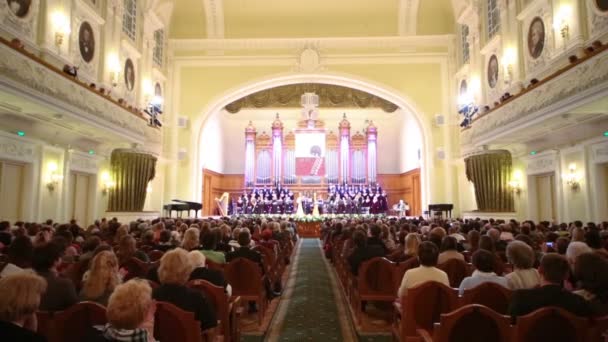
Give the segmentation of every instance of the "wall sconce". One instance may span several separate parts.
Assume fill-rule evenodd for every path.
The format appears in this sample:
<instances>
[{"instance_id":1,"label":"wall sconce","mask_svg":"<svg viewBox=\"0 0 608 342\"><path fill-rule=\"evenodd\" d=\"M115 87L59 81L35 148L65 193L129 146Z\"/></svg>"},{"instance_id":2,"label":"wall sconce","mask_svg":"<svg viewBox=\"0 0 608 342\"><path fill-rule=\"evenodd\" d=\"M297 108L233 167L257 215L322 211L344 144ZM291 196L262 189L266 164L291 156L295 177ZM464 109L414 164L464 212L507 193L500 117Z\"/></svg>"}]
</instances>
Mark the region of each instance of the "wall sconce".
<instances>
[{"instance_id":1,"label":"wall sconce","mask_svg":"<svg viewBox=\"0 0 608 342\"><path fill-rule=\"evenodd\" d=\"M120 61L117 53L110 53L108 56L107 65L110 75L110 83L111 81L113 87L116 87L119 81L121 69Z\"/></svg>"},{"instance_id":2,"label":"wall sconce","mask_svg":"<svg viewBox=\"0 0 608 342\"><path fill-rule=\"evenodd\" d=\"M61 11L54 11L51 16L51 21L54 29L55 35L55 44L59 50L63 42L65 37L71 33L69 18Z\"/></svg>"},{"instance_id":3,"label":"wall sconce","mask_svg":"<svg viewBox=\"0 0 608 342\"><path fill-rule=\"evenodd\" d=\"M107 195L109 191L115 187L115 182L111 180L110 174L106 171L104 172L103 172L101 176L102 190L102 195Z\"/></svg>"},{"instance_id":4,"label":"wall sconce","mask_svg":"<svg viewBox=\"0 0 608 342\"><path fill-rule=\"evenodd\" d=\"M508 183L509 186L514 193L518 195L522 192L521 183L522 176L521 171L517 170L513 174L512 180Z\"/></svg>"},{"instance_id":5,"label":"wall sconce","mask_svg":"<svg viewBox=\"0 0 608 342\"><path fill-rule=\"evenodd\" d=\"M47 173L46 185L47 189L51 192L55 190L55 189L59 184L59 183L63 178L63 176L57 172L58 168L57 164L54 162L50 162L47 167L48 175Z\"/></svg>"},{"instance_id":6,"label":"wall sconce","mask_svg":"<svg viewBox=\"0 0 608 342\"><path fill-rule=\"evenodd\" d=\"M556 14L555 14L553 26L556 31L559 31L563 39L566 40L569 36L569 22L572 16L572 9L571 5L563 4L559 8Z\"/></svg>"},{"instance_id":7,"label":"wall sconce","mask_svg":"<svg viewBox=\"0 0 608 342\"><path fill-rule=\"evenodd\" d=\"M576 164L572 163L571 163L568 168L568 173L564 175L564 179L565 179L567 185L570 186L571 190L575 191L579 189L580 185L580 175L577 171L577 169Z\"/></svg>"},{"instance_id":8,"label":"wall sconce","mask_svg":"<svg viewBox=\"0 0 608 342\"><path fill-rule=\"evenodd\" d=\"M515 48L509 47L511 48L507 48L503 51L503 55L501 60L504 72L504 79L505 83L510 83L513 78L513 67L517 60L517 54Z\"/></svg>"}]
</instances>

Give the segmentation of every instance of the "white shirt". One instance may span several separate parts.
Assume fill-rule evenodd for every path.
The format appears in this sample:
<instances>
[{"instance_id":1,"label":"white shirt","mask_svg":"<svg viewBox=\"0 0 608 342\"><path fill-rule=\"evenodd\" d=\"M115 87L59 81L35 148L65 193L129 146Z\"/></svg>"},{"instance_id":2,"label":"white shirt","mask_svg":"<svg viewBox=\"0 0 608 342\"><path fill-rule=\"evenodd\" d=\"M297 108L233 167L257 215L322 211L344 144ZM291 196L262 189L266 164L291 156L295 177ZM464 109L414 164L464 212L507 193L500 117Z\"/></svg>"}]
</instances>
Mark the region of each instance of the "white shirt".
<instances>
[{"instance_id":1,"label":"white shirt","mask_svg":"<svg viewBox=\"0 0 608 342\"><path fill-rule=\"evenodd\" d=\"M536 269L531 268L529 269L516 269L512 272L506 275L505 277L508 280L509 288L513 290L524 289L528 289L536 287L540 285L541 280L540 275Z\"/></svg>"},{"instance_id":2,"label":"white shirt","mask_svg":"<svg viewBox=\"0 0 608 342\"><path fill-rule=\"evenodd\" d=\"M404 296L408 289L416 286L425 282L431 281L435 281L443 284L449 287L449 280L447 274L443 271L435 267L420 266L416 268L406 271L402 279L402 281L398 291L398 296L400 297Z\"/></svg>"},{"instance_id":3,"label":"white shirt","mask_svg":"<svg viewBox=\"0 0 608 342\"><path fill-rule=\"evenodd\" d=\"M508 282L506 278L501 276L497 276L493 271L488 273L475 270L471 276L464 278L460 285L459 290L459 295L463 294L464 290L471 289L485 282L493 282L498 284L508 289L509 287Z\"/></svg>"},{"instance_id":4,"label":"white shirt","mask_svg":"<svg viewBox=\"0 0 608 342\"><path fill-rule=\"evenodd\" d=\"M0 273L0 277L4 277L23 271L23 269L11 263L8 263Z\"/></svg>"}]
</instances>

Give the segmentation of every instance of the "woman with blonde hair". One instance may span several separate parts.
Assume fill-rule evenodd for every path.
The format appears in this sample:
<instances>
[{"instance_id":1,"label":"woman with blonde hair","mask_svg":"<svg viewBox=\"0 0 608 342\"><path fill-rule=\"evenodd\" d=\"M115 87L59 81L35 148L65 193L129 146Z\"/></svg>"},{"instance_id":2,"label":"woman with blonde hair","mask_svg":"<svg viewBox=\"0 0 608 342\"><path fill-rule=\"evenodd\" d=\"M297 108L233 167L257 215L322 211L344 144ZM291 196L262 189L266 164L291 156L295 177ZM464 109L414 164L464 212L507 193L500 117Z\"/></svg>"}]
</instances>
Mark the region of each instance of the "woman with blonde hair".
<instances>
[{"instance_id":1,"label":"woman with blonde hair","mask_svg":"<svg viewBox=\"0 0 608 342\"><path fill-rule=\"evenodd\" d=\"M405 238L404 257L403 261L404 261L412 257L417 257L418 255L418 251L420 243L420 239L418 234L416 233L408 233Z\"/></svg>"},{"instance_id":2,"label":"woman with blonde hair","mask_svg":"<svg viewBox=\"0 0 608 342\"><path fill-rule=\"evenodd\" d=\"M181 246L184 250L190 251L198 248L199 246L199 236L200 232L197 228L193 228L191 227L186 230L184 234L183 239Z\"/></svg>"},{"instance_id":3,"label":"woman with blonde hair","mask_svg":"<svg viewBox=\"0 0 608 342\"><path fill-rule=\"evenodd\" d=\"M110 296L114 290L121 282L118 265L118 261L115 254L110 251L102 251L92 259L90 268L82 289L80 293L80 300L93 301L105 306L107 305Z\"/></svg>"},{"instance_id":4,"label":"woman with blonde hair","mask_svg":"<svg viewBox=\"0 0 608 342\"><path fill-rule=\"evenodd\" d=\"M150 342L155 341L153 336L154 330L154 315L156 310L156 306L152 296L152 290L148 282L142 280L134 279L117 286L113 293L110 295L106 312L108 323L103 327L101 333L104 340L111 341Z\"/></svg>"},{"instance_id":5,"label":"woman with blonde hair","mask_svg":"<svg viewBox=\"0 0 608 342\"><path fill-rule=\"evenodd\" d=\"M115 236L114 242L117 244L119 244L122 238L127 235L129 234L129 228L128 226L123 224L117 230Z\"/></svg>"},{"instance_id":6,"label":"woman with blonde hair","mask_svg":"<svg viewBox=\"0 0 608 342\"><path fill-rule=\"evenodd\" d=\"M217 326L217 318L215 312L210 304L201 292L191 289L186 286L194 266L188 256L188 252L180 248L166 252L160 260L160 265L158 270L158 274L161 285L153 291L153 295L154 299L171 303L186 311L194 313L195 319L199 321L201 326L201 330L205 330Z\"/></svg>"},{"instance_id":7,"label":"woman with blonde hair","mask_svg":"<svg viewBox=\"0 0 608 342\"><path fill-rule=\"evenodd\" d=\"M29 271L22 272L9 275L0 279L0 321L0 341L47 341L44 337L36 333L37 327L36 312L39 308L42 294L46 291L47 283L43 278Z\"/></svg>"}]
</instances>

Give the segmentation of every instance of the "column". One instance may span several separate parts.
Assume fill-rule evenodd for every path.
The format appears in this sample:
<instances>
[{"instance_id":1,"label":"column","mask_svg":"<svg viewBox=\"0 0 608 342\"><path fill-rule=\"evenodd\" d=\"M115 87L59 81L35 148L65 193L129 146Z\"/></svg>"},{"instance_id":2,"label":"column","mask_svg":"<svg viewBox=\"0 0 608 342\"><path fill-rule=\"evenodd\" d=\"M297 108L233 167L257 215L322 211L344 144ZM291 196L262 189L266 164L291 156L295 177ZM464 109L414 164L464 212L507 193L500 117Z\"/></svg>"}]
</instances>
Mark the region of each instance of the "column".
<instances>
[{"instance_id":1,"label":"column","mask_svg":"<svg viewBox=\"0 0 608 342\"><path fill-rule=\"evenodd\" d=\"M340 137L340 169L339 174L341 183L348 183L350 174L349 169L349 154L350 150L349 146L350 134L350 124L346 117L344 113L343 118L339 125Z\"/></svg>"},{"instance_id":2,"label":"column","mask_svg":"<svg viewBox=\"0 0 608 342\"><path fill-rule=\"evenodd\" d=\"M283 124L279 118L279 114L277 112L275 120L272 125L272 147L273 151L272 156L273 159L272 164L272 169L273 185L275 186L281 183L282 171L282 152Z\"/></svg>"},{"instance_id":3,"label":"column","mask_svg":"<svg viewBox=\"0 0 608 342\"><path fill-rule=\"evenodd\" d=\"M376 183L377 177L377 128L371 120L367 128L366 127L367 145L367 183Z\"/></svg>"},{"instance_id":4,"label":"column","mask_svg":"<svg viewBox=\"0 0 608 342\"><path fill-rule=\"evenodd\" d=\"M250 121L248 125L245 130L245 140L246 144L245 151L245 187L250 187L254 185L255 181L255 141L257 132L251 121Z\"/></svg>"}]
</instances>

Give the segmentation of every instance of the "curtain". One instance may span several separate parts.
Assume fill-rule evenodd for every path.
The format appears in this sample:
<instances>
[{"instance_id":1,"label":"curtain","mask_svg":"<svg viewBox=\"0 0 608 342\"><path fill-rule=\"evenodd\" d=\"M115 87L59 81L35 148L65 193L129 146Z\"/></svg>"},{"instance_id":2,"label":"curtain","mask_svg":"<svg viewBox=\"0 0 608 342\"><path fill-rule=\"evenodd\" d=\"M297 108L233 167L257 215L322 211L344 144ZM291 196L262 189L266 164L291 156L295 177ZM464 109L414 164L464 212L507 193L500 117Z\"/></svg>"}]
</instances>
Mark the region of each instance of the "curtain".
<instances>
[{"instance_id":1,"label":"curtain","mask_svg":"<svg viewBox=\"0 0 608 342\"><path fill-rule=\"evenodd\" d=\"M510 152L505 150L497 150L493 151L485 151L484 153L472 156L465 159L466 174L468 180L474 184L475 194L478 210L484 212L510 212L514 211L514 204L513 195L508 186L512 168L512 160Z\"/></svg>"},{"instance_id":2,"label":"curtain","mask_svg":"<svg viewBox=\"0 0 608 342\"><path fill-rule=\"evenodd\" d=\"M111 169L115 182L115 188L110 191L108 207L108 211L129 212L135 212L142 211L145 203L147 184L155 177L155 169L157 158L151 155L134 151L117 149L113 151L111 157Z\"/></svg>"}]
</instances>

